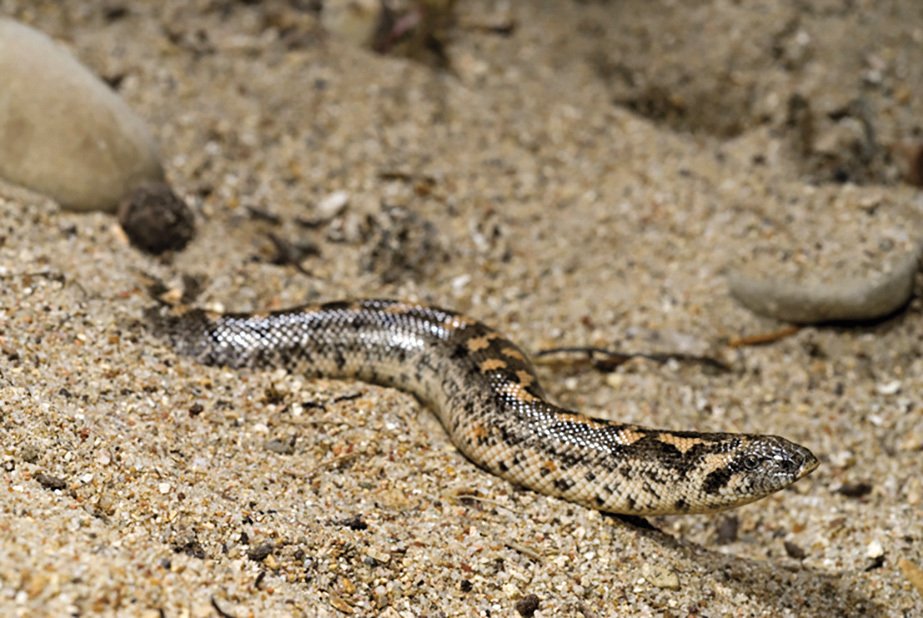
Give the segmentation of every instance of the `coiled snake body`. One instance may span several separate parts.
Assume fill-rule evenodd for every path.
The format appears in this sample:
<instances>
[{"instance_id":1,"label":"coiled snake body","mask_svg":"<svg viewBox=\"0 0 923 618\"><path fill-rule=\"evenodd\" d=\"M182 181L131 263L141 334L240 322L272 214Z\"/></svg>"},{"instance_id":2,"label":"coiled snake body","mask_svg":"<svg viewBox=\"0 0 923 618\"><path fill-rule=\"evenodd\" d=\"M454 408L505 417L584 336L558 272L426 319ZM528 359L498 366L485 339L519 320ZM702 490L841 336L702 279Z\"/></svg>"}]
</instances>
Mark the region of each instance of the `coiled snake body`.
<instances>
[{"instance_id":1,"label":"coiled snake body","mask_svg":"<svg viewBox=\"0 0 923 618\"><path fill-rule=\"evenodd\" d=\"M494 474L534 490L603 511L638 515L710 512L751 502L785 487L812 471L818 464L811 451L777 436L659 430L593 418L558 407L548 401L524 352L488 326L448 310L388 300L365 300L308 306L267 313L217 314L196 309L183 312L155 311L150 314L157 331L167 336L179 352L205 363L235 367L284 367L315 376L351 378L396 387L414 394L435 410L453 442L470 460Z\"/></svg>"}]
</instances>

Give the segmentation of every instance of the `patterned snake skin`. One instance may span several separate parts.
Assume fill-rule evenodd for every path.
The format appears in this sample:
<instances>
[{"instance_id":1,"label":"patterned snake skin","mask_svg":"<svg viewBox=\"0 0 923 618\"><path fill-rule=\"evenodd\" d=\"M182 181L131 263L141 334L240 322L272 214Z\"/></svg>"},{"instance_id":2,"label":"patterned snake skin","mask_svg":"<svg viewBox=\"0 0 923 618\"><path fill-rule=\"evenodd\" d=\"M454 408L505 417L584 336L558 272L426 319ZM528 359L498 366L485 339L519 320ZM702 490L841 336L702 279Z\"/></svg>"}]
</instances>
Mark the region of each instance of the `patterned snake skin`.
<instances>
[{"instance_id":1,"label":"patterned snake skin","mask_svg":"<svg viewBox=\"0 0 923 618\"><path fill-rule=\"evenodd\" d=\"M315 376L356 379L396 387L414 394L435 410L454 443L470 460L494 474L534 490L603 511L639 515L710 512L751 502L781 489L811 472L819 464L811 451L777 436L657 430L591 418L549 403L524 352L489 327L451 311L390 300L360 300L303 307L269 313L231 314L158 309L148 313L156 331L168 338L179 352L208 364L236 367L284 367Z\"/></svg>"}]
</instances>

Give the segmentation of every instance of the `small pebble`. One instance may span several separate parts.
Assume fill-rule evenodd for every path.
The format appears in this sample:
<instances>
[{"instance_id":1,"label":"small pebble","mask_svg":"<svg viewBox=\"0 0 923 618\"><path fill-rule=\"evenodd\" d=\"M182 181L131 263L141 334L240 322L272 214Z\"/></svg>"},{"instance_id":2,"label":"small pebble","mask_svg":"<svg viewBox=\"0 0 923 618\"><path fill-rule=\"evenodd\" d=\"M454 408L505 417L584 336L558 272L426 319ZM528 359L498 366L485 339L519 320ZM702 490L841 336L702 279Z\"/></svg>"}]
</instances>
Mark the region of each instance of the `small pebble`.
<instances>
[{"instance_id":1,"label":"small pebble","mask_svg":"<svg viewBox=\"0 0 923 618\"><path fill-rule=\"evenodd\" d=\"M142 250L156 255L169 251L180 251L191 241L195 234L195 220L192 212L183 200L178 197L166 183L146 183L136 187L121 204L118 211L119 223L133 245Z\"/></svg>"},{"instance_id":2,"label":"small pebble","mask_svg":"<svg viewBox=\"0 0 923 618\"><path fill-rule=\"evenodd\" d=\"M264 560L273 552L274 548L272 543L267 542L258 545L250 549L247 553L249 559L256 562L260 562Z\"/></svg>"},{"instance_id":3,"label":"small pebble","mask_svg":"<svg viewBox=\"0 0 923 618\"><path fill-rule=\"evenodd\" d=\"M356 531L360 531L368 529L368 524L363 520L361 514L358 514L354 516L340 521L339 523L344 526L352 530Z\"/></svg>"},{"instance_id":4,"label":"small pebble","mask_svg":"<svg viewBox=\"0 0 923 618\"><path fill-rule=\"evenodd\" d=\"M881 558L884 554L884 549L880 541L876 539L869 543L866 549L866 557L873 559Z\"/></svg>"},{"instance_id":5,"label":"small pebble","mask_svg":"<svg viewBox=\"0 0 923 618\"><path fill-rule=\"evenodd\" d=\"M901 382L898 380L894 380L884 383L880 383L876 385L876 392L882 395L893 395L899 393L901 389Z\"/></svg>"},{"instance_id":6,"label":"small pebble","mask_svg":"<svg viewBox=\"0 0 923 618\"><path fill-rule=\"evenodd\" d=\"M273 439L267 440L264 444L264 448L269 451L279 454L288 455L294 454L295 450L295 442L294 437L290 439Z\"/></svg>"},{"instance_id":7,"label":"small pebble","mask_svg":"<svg viewBox=\"0 0 923 618\"><path fill-rule=\"evenodd\" d=\"M728 544L736 541L738 537L739 521L737 517L733 515L729 515L721 518L718 523L716 532L717 532L716 542L720 545Z\"/></svg>"},{"instance_id":8,"label":"small pebble","mask_svg":"<svg viewBox=\"0 0 923 618\"><path fill-rule=\"evenodd\" d=\"M335 218L345 209L349 202L350 198L350 193L346 191L336 191L324 197L316 206L315 212L320 219L325 220L329 220Z\"/></svg>"},{"instance_id":9,"label":"small pebble","mask_svg":"<svg viewBox=\"0 0 923 618\"><path fill-rule=\"evenodd\" d=\"M873 488L871 484L866 482L857 482L853 483L843 483L836 492L842 495L853 498L858 498L866 496L871 492Z\"/></svg>"},{"instance_id":10,"label":"small pebble","mask_svg":"<svg viewBox=\"0 0 923 618\"><path fill-rule=\"evenodd\" d=\"M515 603L515 610L522 616L527 618L533 616L540 606L540 600L538 596L530 593Z\"/></svg>"},{"instance_id":11,"label":"small pebble","mask_svg":"<svg viewBox=\"0 0 923 618\"><path fill-rule=\"evenodd\" d=\"M674 571L666 567L658 566L653 566L647 576L647 580L654 586L663 589L676 590L680 589L680 582L678 574Z\"/></svg>"},{"instance_id":12,"label":"small pebble","mask_svg":"<svg viewBox=\"0 0 923 618\"><path fill-rule=\"evenodd\" d=\"M43 487L50 490L62 490L66 488L67 484L65 480L58 477L39 472L34 475L35 480Z\"/></svg>"},{"instance_id":13,"label":"small pebble","mask_svg":"<svg viewBox=\"0 0 923 618\"><path fill-rule=\"evenodd\" d=\"M792 542L788 541L784 541L783 544L787 555L792 558L798 560L802 560L806 557L806 553L803 548L796 544Z\"/></svg>"},{"instance_id":14,"label":"small pebble","mask_svg":"<svg viewBox=\"0 0 923 618\"><path fill-rule=\"evenodd\" d=\"M20 448L20 458L27 463L33 464L37 462L41 454L40 450L32 444L26 444Z\"/></svg>"},{"instance_id":15,"label":"small pebble","mask_svg":"<svg viewBox=\"0 0 923 618\"><path fill-rule=\"evenodd\" d=\"M390 555L388 552L371 548L366 551L366 556L378 564L387 564L390 560Z\"/></svg>"}]
</instances>

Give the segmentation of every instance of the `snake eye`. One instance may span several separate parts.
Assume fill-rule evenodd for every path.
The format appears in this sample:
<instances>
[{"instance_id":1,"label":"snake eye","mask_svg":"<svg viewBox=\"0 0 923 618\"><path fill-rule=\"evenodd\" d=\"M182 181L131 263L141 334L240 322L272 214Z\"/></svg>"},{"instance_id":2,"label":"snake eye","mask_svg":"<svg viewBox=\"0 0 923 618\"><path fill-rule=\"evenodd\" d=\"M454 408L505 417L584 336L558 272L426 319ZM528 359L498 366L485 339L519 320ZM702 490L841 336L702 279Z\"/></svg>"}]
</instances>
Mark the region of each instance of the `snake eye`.
<instances>
[{"instance_id":1,"label":"snake eye","mask_svg":"<svg viewBox=\"0 0 923 618\"><path fill-rule=\"evenodd\" d=\"M749 455L741 459L741 466L746 470L755 470L760 464L760 460L757 456Z\"/></svg>"}]
</instances>

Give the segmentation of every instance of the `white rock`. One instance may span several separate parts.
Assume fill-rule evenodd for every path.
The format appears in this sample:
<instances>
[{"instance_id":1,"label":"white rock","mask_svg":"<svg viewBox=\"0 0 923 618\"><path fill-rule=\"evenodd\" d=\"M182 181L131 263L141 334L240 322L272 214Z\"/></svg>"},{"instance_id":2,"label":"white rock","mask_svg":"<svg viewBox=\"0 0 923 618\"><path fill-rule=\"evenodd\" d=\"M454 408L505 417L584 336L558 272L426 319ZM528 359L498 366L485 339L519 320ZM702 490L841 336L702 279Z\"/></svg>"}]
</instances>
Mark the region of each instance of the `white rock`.
<instances>
[{"instance_id":1,"label":"white rock","mask_svg":"<svg viewBox=\"0 0 923 618\"><path fill-rule=\"evenodd\" d=\"M877 539L870 542L866 549L866 557L873 559L878 558L884 555L884 549L880 541L879 542Z\"/></svg>"},{"instance_id":2,"label":"white rock","mask_svg":"<svg viewBox=\"0 0 923 618\"><path fill-rule=\"evenodd\" d=\"M762 278L739 270L733 270L728 277L729 290L737 300L754 312L781 320L797 323L814 323L831 321L864 320L878 318L892 313L908 302L912 292L921 252L919 247L898 260L885 272L864 277L844 277L838 280L822 282L790 280L777 277ZM835 279L828 272L827 278Z\"/></svg>"},{"instance_id":3,"label":"white rock","mask_svg":"<svg viewBox=\"0 0 923 618\"><path fill-rule=\"evenodd\" d=\"M348 204L350 199L350 193L346 191L340 190L332 193L324 197L318 204L315 211L321 219L328 220L338 216Z\"/></svg>"},{"instance_id":4,"label":"white rock","mask_svg":"<svg viewBox=\"0 0 923 618\"><path fill-rule=\"evenodd\" d=\"M0 177L49 196L67 208L82 211L95 210L114 211L120 199L142 181L162 179L163 175L155 142L142 122L115 93L65 50L42 33L11 20L0 19Z\"/></svg>"}]
</instances>

